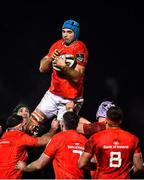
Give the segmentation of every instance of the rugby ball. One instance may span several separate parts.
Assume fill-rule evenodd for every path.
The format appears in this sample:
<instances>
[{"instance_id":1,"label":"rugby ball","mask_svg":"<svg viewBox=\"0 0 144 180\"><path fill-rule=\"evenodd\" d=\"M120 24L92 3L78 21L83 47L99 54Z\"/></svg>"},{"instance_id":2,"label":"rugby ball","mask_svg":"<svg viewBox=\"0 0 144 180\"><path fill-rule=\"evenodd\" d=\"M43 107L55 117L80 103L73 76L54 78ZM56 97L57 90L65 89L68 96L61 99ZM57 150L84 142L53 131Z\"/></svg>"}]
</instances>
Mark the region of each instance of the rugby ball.
<instances>
[{"instance_id":1,"label":"rugby ball","mask_svg":"<svg viewBox=\"0 0 144 180\"><path fill-rule=\"evenodd\" d=\"M64 54L59 57L67 59L66 60L66 65L71 68L75 68L76 64L76 60L74 56L75 55L69 54ZM55 61L53 61L53 69L58 70L56 71L60 71L62 70L58 67L56 65Z\"/></svg>"}]
</instances>

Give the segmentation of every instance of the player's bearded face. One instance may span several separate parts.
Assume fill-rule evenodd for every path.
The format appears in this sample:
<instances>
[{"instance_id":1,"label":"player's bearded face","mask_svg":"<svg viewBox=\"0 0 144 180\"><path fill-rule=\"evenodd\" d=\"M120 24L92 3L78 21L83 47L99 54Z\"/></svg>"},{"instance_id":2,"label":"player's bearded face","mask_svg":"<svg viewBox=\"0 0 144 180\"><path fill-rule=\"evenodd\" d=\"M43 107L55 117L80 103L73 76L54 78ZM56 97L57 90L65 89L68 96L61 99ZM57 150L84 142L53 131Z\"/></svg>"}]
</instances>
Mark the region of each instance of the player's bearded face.
<instances>
[{"instance_id":1,"label":"player's bearded face","mask_svg":"<svg viewBox=\"0 0 144 180\"><path fill-rule=\"evenodd\" d=\"M62 36L65 44L67 45L71 44L74 40L75 36L74 32L72 30L68 29L67 30L66 28L62 30Z\"/></svg>"}]
</instances>

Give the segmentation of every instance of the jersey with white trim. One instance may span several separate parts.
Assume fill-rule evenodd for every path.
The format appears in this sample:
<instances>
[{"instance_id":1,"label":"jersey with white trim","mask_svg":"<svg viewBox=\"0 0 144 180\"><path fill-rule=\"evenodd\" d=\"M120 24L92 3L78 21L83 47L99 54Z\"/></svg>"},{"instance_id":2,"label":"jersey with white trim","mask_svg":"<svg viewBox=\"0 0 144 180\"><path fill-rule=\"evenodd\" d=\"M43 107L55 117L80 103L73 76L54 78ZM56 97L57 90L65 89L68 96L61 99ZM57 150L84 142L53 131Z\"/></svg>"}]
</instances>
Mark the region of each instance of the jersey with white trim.
<instances>
[{"instance_id":1,"label":"jersey with white trim","mask_svg":"<svg viewBox=\"0 0 144 180\"><path fill-rule=\"evenodd\" d=\"M131 162L133 161L133 155L136 153L140 153L140 149L139 140L137 137L130 133L119 128L114 129L110 128L105 130L104 130L94 134L88 141L85 146L85 152L87 152L91 154L95 154L97 158L97 160L96 179L129 179L129 170L131 166Z\"/></svg>"},{"instance_id":2,"label":"jersey with white trim","mask_svg":"<svg viewBox=\"0 0 144 180\"><path fill-rule=\"evenodd\" d=\"M48 144L44 152L46 155L52 158L54 158L53 160L53 164L56 177L54 178L59 179L83 179L84 177L84 172L78 168L78 161L80 156L84 149L84 146L87 140L83 135L78 133L74 130L66 130L55 135Z\"/></svg>"}]
</instances>

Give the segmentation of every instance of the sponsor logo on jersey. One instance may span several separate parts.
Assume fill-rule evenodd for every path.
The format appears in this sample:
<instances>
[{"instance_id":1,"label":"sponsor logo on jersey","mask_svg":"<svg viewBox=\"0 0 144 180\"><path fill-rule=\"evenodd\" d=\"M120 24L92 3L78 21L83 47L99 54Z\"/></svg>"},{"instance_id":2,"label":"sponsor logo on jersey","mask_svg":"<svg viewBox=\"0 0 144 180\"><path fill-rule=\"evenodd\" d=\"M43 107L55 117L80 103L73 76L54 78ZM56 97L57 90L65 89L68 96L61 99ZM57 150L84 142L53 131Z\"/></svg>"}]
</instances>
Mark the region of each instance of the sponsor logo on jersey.
<instances>
[{"instance_id":1,"label":"sponsor logo on jersey","mask_svg":"<svg viewBox=\"0 0 144 180\"><path fill-rule=\"evenodd\" d=\"M84 60L84 54L76 54L76 60L79 61L83 62Z\"/></svg>"}]
</instances>

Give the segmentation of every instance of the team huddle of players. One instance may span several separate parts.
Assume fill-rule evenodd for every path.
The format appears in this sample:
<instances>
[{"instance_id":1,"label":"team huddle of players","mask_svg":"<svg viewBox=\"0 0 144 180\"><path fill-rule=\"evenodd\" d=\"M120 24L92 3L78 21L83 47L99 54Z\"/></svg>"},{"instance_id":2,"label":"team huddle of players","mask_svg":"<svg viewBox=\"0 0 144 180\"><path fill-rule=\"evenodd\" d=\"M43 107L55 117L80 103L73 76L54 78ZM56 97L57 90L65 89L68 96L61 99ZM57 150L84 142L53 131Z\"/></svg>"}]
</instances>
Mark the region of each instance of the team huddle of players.
<instances>
[{"instance_id":1,"label":"team huddle of players","mask_svg":"<svg viewBox=\"0 0 144 180\"><path fill-rule=\"evenodd\" d=\"M84 100L83 94L84 92L84 79L85 71L88 61L88 51L86 46L82 41L78 40L80 28L79 23L73 20L66 20L62 27L62 38L53 44L50 48L48 54L41 59L39 70L43 73L47 72L52 68L51 81L50 86L33 112L29 114L29 109L24 105L18 106L14 111L13 115L8 118L7 123L8 130L2 135L0 142L0 178L7 179L13 178L14 179L22 178L22 172L31 172L42 169L52 161L56 180L57 179L81 179L85 178L85 170L89 171L92 179L128 179L132 171L135 173L144 170L143 163L142 154L138 137L120 128L123 118L123 113L120 107L119 107L110 101L105 101L101 103L96 114L96 122L91 123L91 121L79 116L79 112L83 104ZM37 147L39 146L46 146L39 158L26 165L27 155L27 147ZM49 121L53 119L50 131L39 137L39 129L41 128L45 121ZM2 156L4 151L5 153L4 157Z\"/></svg>"}]
</instances>

